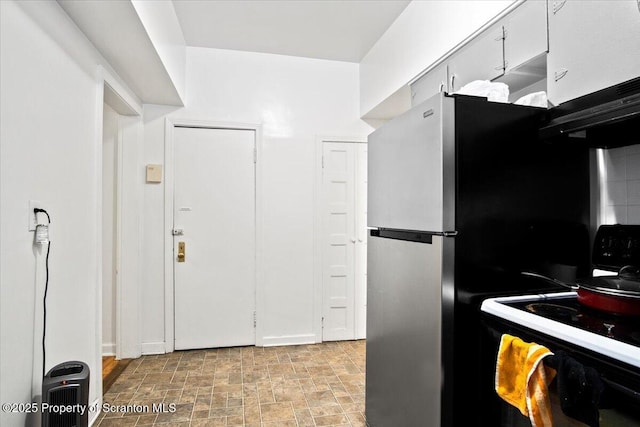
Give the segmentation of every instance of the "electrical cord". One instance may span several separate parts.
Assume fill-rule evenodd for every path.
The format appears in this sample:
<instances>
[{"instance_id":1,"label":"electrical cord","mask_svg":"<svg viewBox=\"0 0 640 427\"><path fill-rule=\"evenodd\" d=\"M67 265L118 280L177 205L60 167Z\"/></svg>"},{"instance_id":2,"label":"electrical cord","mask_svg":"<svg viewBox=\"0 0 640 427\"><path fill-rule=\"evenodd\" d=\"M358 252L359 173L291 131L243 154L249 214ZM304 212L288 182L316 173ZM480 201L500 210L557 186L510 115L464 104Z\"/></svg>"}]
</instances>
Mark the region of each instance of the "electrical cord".
<instances>
[{"instance_id":1,"label":"electrical cord","mask_svg":"<svg viewBox=\"0 0 640 427\"><path fill-rule=\"evenodd\" d=\"M44 213L47 217L49 225L51 222L51 220L49 215L47 211L43 209L37 208L34 209L34 214L37 215L37 213Z\"/></svg>"},{"instance_id":2,"label":"electrical cord","mask_svg":"<svg viewBox=\"0 0 640 427\"><path fill-rule=\"evenodd\" d=\"M45 374L46 358L46 302L48 289L49 277L49 258L51 242L49 239L47 246L47 251L45 263L46 273L44 294L43 301L43 325L42 348L43 355L42 366L42 374L44 379ZM48 224L50 224L51 220L49 215L47 211L43 209L35 208L34 213L37 217L37 213L43 213L47 215Z\"/></svg>"}]
</instances>

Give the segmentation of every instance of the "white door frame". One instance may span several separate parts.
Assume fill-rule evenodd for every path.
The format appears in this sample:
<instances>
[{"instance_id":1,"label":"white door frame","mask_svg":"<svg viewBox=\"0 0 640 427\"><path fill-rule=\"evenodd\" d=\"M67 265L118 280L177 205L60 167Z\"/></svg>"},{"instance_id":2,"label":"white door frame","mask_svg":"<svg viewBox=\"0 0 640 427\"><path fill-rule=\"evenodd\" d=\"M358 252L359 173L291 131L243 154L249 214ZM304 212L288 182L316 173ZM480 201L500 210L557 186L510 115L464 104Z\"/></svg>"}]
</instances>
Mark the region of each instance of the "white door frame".
<instances>
[{"instance_id":1,"label":"white door frame","mask_svg":"<svg viewBox=\"0 0 640 427\"><path fill-rule=\"evenodd\" d=\"M116 140L115 213L116 219L115 245L116 255L114 259L115 279L115 353L116 359L139 357L141 353L140 316L139 304L140 298L140 250L143 238L141 225L142 199L142 189L136 167L142 158L142 142L140 129L142 125L142 109L135 104L131 105L135 100L123 97L126 91L107 78L105 72L104 87L106 96L111 95L109 102L119 115L118 124L118 134Z\"/></svg>"},{"instance_id":2,"label":"white door frame","mask_svg":"<svg viewBox=\"0 0 640 427\"><path fill-rule=\"evenodd\" d=\"M322 202L323 176L323 142L330 142L355 143L367 143L367 137L344 137L316 136L316 143L315 151L316 161L316 169L314 191L314 202L315 206L314 213L314 261L313 265L314 273L314 313L313 317L315 338L316 343L322 342L323 294L323 244L324 240L323 231L323 217L322 215L324 207Z\"/></svg>"},{"instance_id":3,"label":"white door frame","mask_svg":"<svg viewBox=\"0 0 640 427\"><path fill-rule=\"evenodd\" d=\"M102 201L103 162L102 158L104 103L108 102L117 113L126 117L129 121L142 127L142 105L117 78L102 66L98 66L97 71L95 128L96 132L95 176L96 236L96 273L95 322L96 334L94 367L102 369L102 298L102 256L103 252L102 225L103 206ZM123 175L125 160L136 163L140 158L125 159L123 154L123 145L127 144L140 152L142 145L142 141L136 132L122 132L120 128L116 141L116 213L116 236L117 254L113 264L119 273L122 273L122 248L127 247L139 248L142 241L142 230L139 226L133 233L123 232L123 208L124 202L122 189L126 187L135 193L132 198L142 200L142 187L135 181L136 177L132 175ZM115 343L117 358L129 357L139 351L139 321L138 298L129 301L127 307L122 306L123 296L122 274L117 274L115 278L116 294L115 302L116 306L116 318ZM126 270L127 286L135 296L139 291L139 277L135 277L135 271L130 278ZM97 374L97 402L102 403L102 376ZM137 209L131 216L138 219L141 211ZM139 264L139 257L129 262L134 265ZM127 337L124 337L123 323L127 325ZM131 207L127 202L127 209ZM97 418L97 412L93 415Z\"/></svg>"},{"instance_id":4,"label":"white door frame","mask_svg":"<svg viewBox=\"0 0 640 427\"><path fill-rule=\"evenodd\" d=\"M263 334L264 322L260 321L264 312L263 264L263 225L262 202L262 154L263 150L262 137L262 124L235 123L182 119L165 118L165 175L164 198L165 202L164 223L165 236L164 251L165 256L164 265L165 303L165 352L173 352L175 347L174 302L174 292L175 284L173 251L174 247L174 239L172 232L174 221L174 127L192 127L237 130L253 130L255 134L256 161L255 170L255 187L256 255L256 269L255 273L256 295L255 307L256 311L256 325L255 336L256 346L263 346Z\"/></svg>"}]
</instances>

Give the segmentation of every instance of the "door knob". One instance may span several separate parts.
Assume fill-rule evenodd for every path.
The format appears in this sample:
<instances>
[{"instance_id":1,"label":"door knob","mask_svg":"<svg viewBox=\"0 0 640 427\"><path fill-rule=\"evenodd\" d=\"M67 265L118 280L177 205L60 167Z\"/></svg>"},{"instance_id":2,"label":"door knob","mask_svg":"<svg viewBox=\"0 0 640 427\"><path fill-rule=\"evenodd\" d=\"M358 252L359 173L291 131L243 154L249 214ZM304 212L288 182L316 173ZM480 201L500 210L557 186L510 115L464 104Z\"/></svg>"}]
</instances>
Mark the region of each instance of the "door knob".
<instances>
[{"instance_id":1,"label":"door knob","mask_svg":"<svg viewBox=\"0 0 640 427\"><path fill-rule=\"evenodd\" d=\"M356 239L355 238L351 238L351 242L354 243L356 242Z\"/></svg>"},{"instance_id":2,"label":"door knob","mask_svg":"<svg viewBox=\"0 0 640 427\"><path fill-rule=\"evenodd\" d=\"M185 262L185 242L179 242L178 244L178 248L177 261L180 262Z\"/></svg>"}]
</instances>

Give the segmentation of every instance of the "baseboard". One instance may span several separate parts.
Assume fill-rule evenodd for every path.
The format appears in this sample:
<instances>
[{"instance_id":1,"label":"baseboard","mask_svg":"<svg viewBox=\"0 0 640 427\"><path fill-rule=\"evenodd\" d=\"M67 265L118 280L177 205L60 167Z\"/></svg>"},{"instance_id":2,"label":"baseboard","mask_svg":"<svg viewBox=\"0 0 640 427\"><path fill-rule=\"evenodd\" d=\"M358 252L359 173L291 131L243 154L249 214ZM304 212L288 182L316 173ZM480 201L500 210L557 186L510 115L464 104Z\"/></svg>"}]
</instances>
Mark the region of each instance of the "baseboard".
<instances>
[{"instance_id":1,"label":"baseboard","mask_svg":"<svg viewBox=\"0 0 640 427\"><path fill-rule=\"evenodd\" d=\"M89 420L88 425L92 427L97 420L101 412L101 400L102 399L98 398L90 405L89 416Z\"/></svg>"},{"instance_id":2,"label":"baseboard","mask_svg":"<svg viewBox=\"0 0 640 427\"><path fill-rule=\"evenodd\" d=\"M313 344L321 342L315 334L306 334L302 335L294 335L270 337L264 337L261 344L265 347L277 346L296 345ZM166 349L165 342L154 342L150 343L141 343L141 353L145 355L166 354Z\"/></svg>"},{"instance_id":3,"label":"baseboard","mask_svg":"<svg viewBox=\"0 0 640 427\"><path fill-rule=\"evenodd\" d=\"M292 335L288 336L266 337L263 338L262 343L263 347L280 346L293 345L314 344L318 342L316 334L306 334L304 335Z\"/></svg>"},{"instance_id":4,"label":"baseboard","mask_svg":"<svg viewBox=\"0 0 640 427\"><path fill-rule=\"evenodd\" d=\"M109 343L107 344L103 344L102 347L102 356L115 356L115 344L113 343Z\"/></svg>"},{"instance_id":5,"label":"baseboard","mask_svg":"<svg viewBox=\"0 0 640 427\"><path fill-rule=\"evenodd\" d=\"M149 343L141 343L141 351L142 355L147 355L164 354L166 353L165 346L165 342L153 342Z\"/></svg>"}]
</instances>

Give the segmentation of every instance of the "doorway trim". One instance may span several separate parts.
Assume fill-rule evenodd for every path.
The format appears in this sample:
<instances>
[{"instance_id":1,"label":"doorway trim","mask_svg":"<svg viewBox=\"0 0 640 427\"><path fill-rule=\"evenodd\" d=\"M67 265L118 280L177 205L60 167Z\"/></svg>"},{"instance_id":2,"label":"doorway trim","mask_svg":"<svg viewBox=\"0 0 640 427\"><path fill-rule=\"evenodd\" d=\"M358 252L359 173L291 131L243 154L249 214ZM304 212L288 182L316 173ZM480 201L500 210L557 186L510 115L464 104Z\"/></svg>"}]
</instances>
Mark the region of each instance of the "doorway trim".
<instances>
[{"instance_id":1,"label":"doorway trim","mask_svg":"<svg viewBox=\"0 0 640 427\"><path fill-rule=\"evenodd\" d=\"M139 357L141 353L140 348L140 317L139 302L140 282L139 271L140 250L142 243L142 228L140 222L142 187L138 179L136 166L141 160L142 143L140 129L142 125L142 108L120 83L102 67L100 71L103 96L102 103L108 102L118 115L118 133L116 139L115 200L115 218L116 226L114 243L116 255L114 259L115 284L115 359ZM99 225L102 234L102 154L99 155L100 202ZM102 281L100 281L100 339L102 342ZM102 145L102 122L104 115L103 104L100 104L100 130L99 137ZM100 237L100 257L102 257L103 242ZM102 278L102 265L100 261L100 278Z\"/></svg>"},{"instance_id":2,"label":"doorway trim","mask_svg":"<svg viewBox=\"0 0 640 427\"><path fill-rule=\"evenodd\" d=\"M95 322L96 334L94 366L101 371L102 365L102 325L103 321L102 300L102 266L103 244L102 236L103 218L102 190L103 174L103 131L104 103L107 102L120 115L125 117L129 123L139 127L142 122L142 105L139 99L132 95L128 88L107 69L98 64L96 75L95 155L94 160L95 175L94 182L95 187L96 225L96 263ZM117 253L114 264L120 274L122 269L122 248L133 246L137 251L142 240L142 231L140 227L133 233L128 234L123 231L123 206L122 189L126 187L138 192L137 199L141 199L141 189L131 174L124 175L124 161L123 148L125 144L138 149L142 147L140 136L137 132L122 132L120 122L116 141L116 213L116 237ZM138 298L131 301L127 307L123 307L123 293L122 274L115 276L116 293L115 304L116 329L115 336L116 357L129 357L128 355L139 351L139 321ZM96 400L89 404L102 403L102 375L98 375L96 381ZM137 293L139 289L139 280L135 275L138 270L132 270L132 278L126 281L132 287L131 292ZM124 325L128 325L128 338L123 337ZM139 263L138 258L131 261L134 265ZM97 411L90 423L99 415ZM130 159L135 164L139 159ZM127 279L130 271L127 267Z\"/></svg>"},{"instance_id":3,"label":"doorway trim","mask_svg":"<svg viewBox=\"0 0 640 427\"><path fill-rule=\"evenodd\" d=\"M323 244L324 240L323 231L323 209L324 209L322 196L323 186L323 143L328 142L355 143L367 143L367 137L361 137L317 136L315 146L316 170L314 188L314 258L313 268L314 286L314 301L313 328L317 343L323 342L323 304L324 300L323 289Z\"/></svg>"},{"instance_id":4,"label":"doorway trim","mask_svg":"<svg viewBox=\"0 0 640 427\"><path fill-rule=\"evenodd\" d=\"M255 134L256 161L255 166L255 262L255 276L256 296L255 307L256 313L255 346L264 346L264 321L260 321L264 312L263 263L263 240L262 165L263 145L262 124L224 122L171 118L166 117L165 122L165 133L164 156L165 167L164 204L164 228L165 232L164 251L165 319L165 353L173 352L175 348L175 327L174 292L175 282L173 252L174 246L174 237L172 233L174 218L174 127L189 127L238 130L253 130Z\"/></svg>"}]
</instances>

